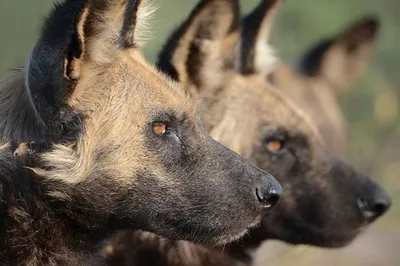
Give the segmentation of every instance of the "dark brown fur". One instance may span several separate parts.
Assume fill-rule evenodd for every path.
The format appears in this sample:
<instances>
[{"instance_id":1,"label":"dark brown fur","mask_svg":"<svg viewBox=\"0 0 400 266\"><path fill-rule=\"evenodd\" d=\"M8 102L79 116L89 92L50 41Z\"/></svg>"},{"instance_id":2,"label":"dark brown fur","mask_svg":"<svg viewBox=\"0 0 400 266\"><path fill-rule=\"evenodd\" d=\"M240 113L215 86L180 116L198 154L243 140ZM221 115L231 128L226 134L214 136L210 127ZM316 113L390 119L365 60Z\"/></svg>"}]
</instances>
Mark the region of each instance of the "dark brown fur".
<instances>
[{"instance_id":1,"label":"dark brown fur","mask_svg":"<svg viewBox=\"0 0 400 266\"><path fill-rule=\"evenodd\" d=\"M1 171L0 178L3 190L1 197L1 217L0 265L79 265L89 257L79 251L84 248L80 246L80 240L89 245L84 247L87 251L95 250L95 246L90 247L89 239L85 239L85 232L79 232L82 228L74 227L59 218L63 210L56 208L57 204L54 200L49 206L48 195L55 188L60 188L58 183L45 182L26 167L36 166L41 162L34 148L40 152L41 148L31 146L26 154L21 154L17 156L14 150L19 147L16 143L4 144L1 150L0 167ZM98 236L101 237L104 232L98 231Z\"/></svg>"}]
</instances>

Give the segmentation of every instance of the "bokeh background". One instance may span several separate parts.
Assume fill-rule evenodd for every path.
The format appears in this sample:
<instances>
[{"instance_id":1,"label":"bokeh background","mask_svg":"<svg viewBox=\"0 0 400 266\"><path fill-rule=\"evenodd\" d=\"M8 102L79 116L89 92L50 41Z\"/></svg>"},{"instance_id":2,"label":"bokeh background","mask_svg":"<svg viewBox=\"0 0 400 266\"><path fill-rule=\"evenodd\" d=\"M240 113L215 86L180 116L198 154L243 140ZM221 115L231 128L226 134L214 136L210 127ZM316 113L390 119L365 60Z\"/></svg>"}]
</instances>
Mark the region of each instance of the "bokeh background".
<instances>
[{"instance_id":1,"label":"bokeh background","mask_svg":"<svg viewBox=\"0 0 400 266\"><path fill-rule=\"evenodd\" d=\"M363 16L371 14L379 16L382 24L379 39L375 50L371 58L368 70L350 89L341 96L340 102L348 122L348 158L359 169L373 177L387 189L393 198L394 205L388 213L348 247L337 250L321 250L303 246L291 248L275 243L268 243L259 251L257 265L342 265L360 266L371 265L391 266L400 265L400 114L400 76L398 72L400 65L400 1L394 0L287 0L275 25L271 41L280 58L286 63L294 65L308 47L323 38L334 34L349 24ZM42 20L53 4L53 0L0 0L0 79L5 78L10 69L23 65L27 54L35 42ZM147 58L154 61L161 46L170 32L191 10L198 0L153 0L160 6L153 19L153 39L144 47ZM258 0L242 0L242 10L245 14L257 4Z\"/></svg>"}]
</instances>

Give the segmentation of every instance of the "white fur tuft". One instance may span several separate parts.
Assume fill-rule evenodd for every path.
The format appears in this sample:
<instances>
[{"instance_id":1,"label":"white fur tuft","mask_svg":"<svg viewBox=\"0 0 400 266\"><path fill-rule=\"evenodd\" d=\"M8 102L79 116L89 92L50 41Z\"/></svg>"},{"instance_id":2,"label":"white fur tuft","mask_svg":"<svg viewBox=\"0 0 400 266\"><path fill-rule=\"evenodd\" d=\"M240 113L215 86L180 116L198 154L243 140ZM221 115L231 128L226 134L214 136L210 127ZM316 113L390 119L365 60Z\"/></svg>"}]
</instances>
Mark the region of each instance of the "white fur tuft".
<instances>
[{"instance_id":1,"label":"white fur tuft","mask_svg":"<svg viewBox=\"0 0 400 266\"><path fill-rule=\"evenodd\" d=\"M275 68L279 61L277 57L276 56L276 52L267 44L261 41L258 41L257 43L255 56L254 61L255 67L257 72L262 74L266 74L271 72Z\"/></svg>"},{"instance_id":2,"label":"white fur tuft","mask_svg":"<svg viewBox=\"0 0 400 266\"><path fill-rule=\"evenodd\" d=\"M154 38L153 32L151 28L150 22L153 16L160 6L159 4L155 4L154 1L150 0L143 0L138 10L137 19L137 23L135 27L135 42L138 46L142 46L147 42Z\"/></svg>"}]
</instances>

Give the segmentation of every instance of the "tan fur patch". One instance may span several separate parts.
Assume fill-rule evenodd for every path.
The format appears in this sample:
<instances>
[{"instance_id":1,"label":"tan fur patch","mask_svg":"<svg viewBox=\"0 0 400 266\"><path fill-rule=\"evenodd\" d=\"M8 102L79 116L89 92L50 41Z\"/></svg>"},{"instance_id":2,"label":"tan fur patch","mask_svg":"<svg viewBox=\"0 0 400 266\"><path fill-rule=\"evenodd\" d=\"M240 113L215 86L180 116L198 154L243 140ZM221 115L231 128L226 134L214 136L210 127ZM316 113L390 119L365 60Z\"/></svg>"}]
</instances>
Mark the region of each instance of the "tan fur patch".
<instances>
[{"instance_id":1,"label":"tan fur patch","mask_svg":"<svg viewBox=\"0 0 400 266\"><path fill-rule=\"evenodd\" d=\"M42 155L42 161L52 170L32 169L35 173L53 180L60 180L69 184L77 184L86 180L96 170L114 177L118 183L127 186L133 184L132 176L151 167L154 174L161 178L166 175L154 165L157 165L144 146L141 136L145 126L149 123L148 119L150 108L170 109L187 113L190 119L197 119L189 98L176 84L171 87L165 85L174 83L159 74L155 75L155 70L145 63L137 53L131 52L122 52L119 59L112 64L100 68L96 65L86 63L82 65L83 74L69 101L69 105L88 115L85 126L85 132L77 142L69 145L61 144L55 145L53 150ZM133 113L136 123L125 122L132 120ZM103 153L99 159L99 151Z\"/></svg>"},{"instance_id":2,"label":"tan fur patch","mask_svg":"<svg viewBox=\"0 0 400 266\"><path fill-rule=\"evenodd\" d=\"M243 77L237 76L233 78L231 83L227 84L217 97L217 102L212 102L210 106L206 102L203 106L205 124L212 124L210 131L210 135L216 140L245 157L249 157L254 146L254 142L259 140L260 127L258 126L266 123L278 127L280 126L301 132L320 145L323 145L320 135L310 118L303 112L289 101L277 90L271 87L266 87L263 78L258 75ZM209 118L216 113L218 108L222 113L218 122L210 122Z\"/></svg>"},{"instance_id":3,"label":"tan fur patch","mask_svg":"<svg viewBox=\"0 0 400 266\"><path fill-rule=\"evenodd\" d=\"M308 78L295 73L287 66L282 65L274 71L274 86L278 88L284 96L292 101L310 117L321 133L329 150L335 154L340 154L344 150L345 142L344 120L342 116L336 101L336 96L334 92L328 84L313 78Z\"/></svg>"},{"instance_id":4,"label":"tan fur patch","mask_svg":"<svg viewBox=\"0 0 400 266\"><path fill-rule=\"evenodd\" d=\"M14 157L21 157L27 154L28 152L29 154L29 148L27 144L25 143L21 143L18 147L14 152Z\"/></svg>"}]
</instances>

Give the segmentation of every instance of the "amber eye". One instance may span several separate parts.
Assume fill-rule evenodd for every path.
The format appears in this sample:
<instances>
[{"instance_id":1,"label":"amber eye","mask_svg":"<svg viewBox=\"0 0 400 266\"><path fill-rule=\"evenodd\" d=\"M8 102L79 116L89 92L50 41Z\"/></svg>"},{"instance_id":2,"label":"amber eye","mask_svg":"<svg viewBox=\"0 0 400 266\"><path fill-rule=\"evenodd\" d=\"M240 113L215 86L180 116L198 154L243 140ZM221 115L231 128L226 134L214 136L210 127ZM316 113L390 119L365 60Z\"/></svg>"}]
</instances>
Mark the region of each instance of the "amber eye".
<instances>
[{"instance_id":1,"label":"amber eye","mask_svg":"<svg viewBox=\"0 0 400 266\"><path fill-rule=\"evenodd\" d=\"M153 130L156 134L160 135L164 135L166 133L167 129L167 124L165 123L154 123L153 126Z\"/></svg>"},{"instance_id":2,"label":"amber eye","mask_svg":"<svg viewBox=\"0 0 400 266\"><path fill-rule=\"evenodd\" d=\"M283 141L274 139L270 140L267 140L265 144L265 147L270 151L274 153L280 152L284 148L284 144Z\"/></svg>"}]
</instances>

